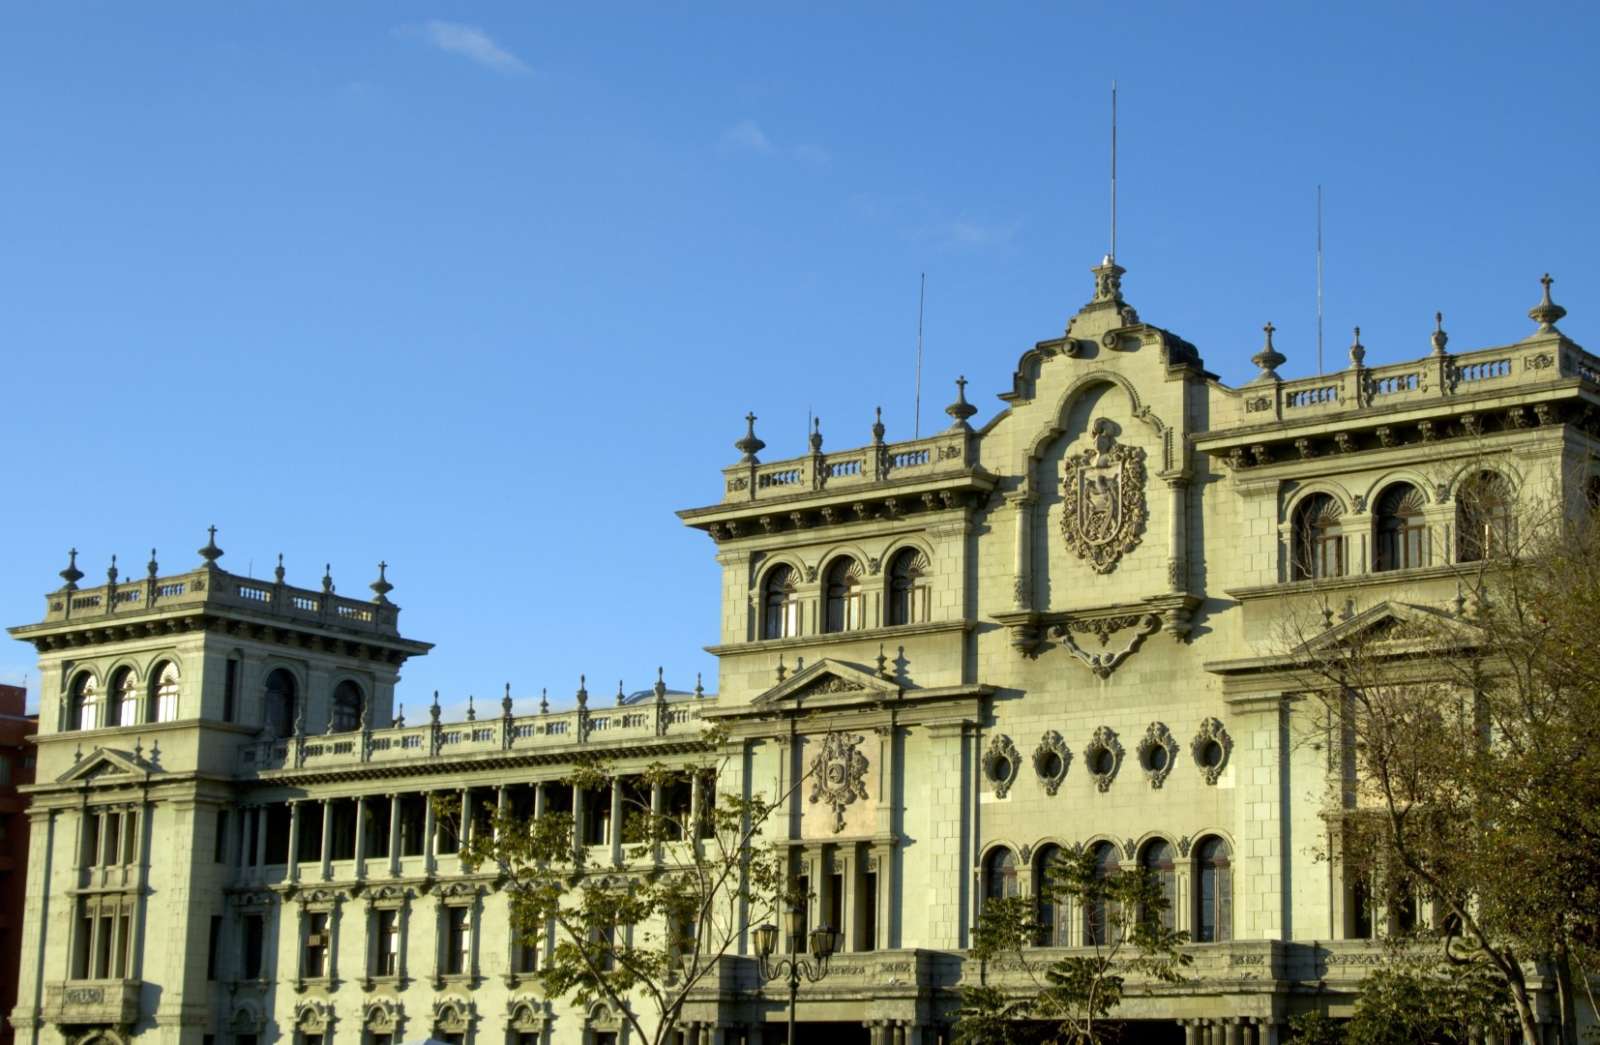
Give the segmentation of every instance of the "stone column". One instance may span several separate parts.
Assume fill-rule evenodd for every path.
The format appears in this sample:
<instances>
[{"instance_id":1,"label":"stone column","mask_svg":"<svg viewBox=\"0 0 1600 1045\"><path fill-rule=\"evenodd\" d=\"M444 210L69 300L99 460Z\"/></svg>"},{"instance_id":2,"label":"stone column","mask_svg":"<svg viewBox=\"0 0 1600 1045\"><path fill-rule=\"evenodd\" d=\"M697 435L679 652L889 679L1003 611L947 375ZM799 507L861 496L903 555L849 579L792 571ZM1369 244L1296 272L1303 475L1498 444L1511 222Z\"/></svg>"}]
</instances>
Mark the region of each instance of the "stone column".
<instances>
[{"instance_id":1,"label":"stone column","mask_svg":"<svg viewBox=\"0 0 1600 1045\"><path fill-rule=\"evenodd\" d=\"M1186 1019L1178 1021L1184 1030L1185 1045L1201 1045L1201 1028L1197 1019Z\"/></svg>"},{"instance_id":2,"label":"stone column","mask_svg":"<svg viewBox=\"0 0 1600 1045\"><path fill-rule=\"evenodd\" d=\"M497 845L500 838L500 821L504 817L507 803L507 788L502 784L496 788L496 808L495 821L493 827L493 838Z\"/></svg>"},{"instance_id":3,"label":"stone column","mask_svg":"<svg viewBox=\"0 0 1600 1045\"><path fill-rule=\"evenodd\" d=\"M460 793L460 811L459 815L457 851L458 855L464 850L475 833L472 817L472 797L470 789L464 787Z\"/></svg>"},{"instance_id":4,"label":"stone column","mask_svg":"<svg viewBox=\"0 0 1600 1045\"><path fill-rule=\"evenodd\" d=\"M613 776L611 783L609 829L610 855L613 866L620 866L623 861L622 825L623 807L622 791L623 787L621 776Z\"/></svg>"},{"instance_id":5,"label":"stone column","mask_svg":"<svg viewBox=\"0 0 1600 1045\"><path fill-rule=\"evenodd\" d=\"M366 796L358 796L356 800L355 819L354 862L354 874L357 879L365 878L365 841L366 833L365 826Z\"/></svg>"},{"instance_id":6,"label":"stone column","mask_svg":"<svg viewBox=\"0 0 1600 1045\"><path fill-rule=\"evenodd\" d=\"M325 880L331 880L331 820L332 804L330 800L324 799L322 803L321 846L321 877Z\"/></svg>"},{"instance_id":7,"label":"stone column","mask_svg":"<svg viewBox=\"0 0 1600 1045\"><path fill-rule=\"evenodd\" d=\"M300 804L299 800L292 800L288 802L290 813L290 820L287 857L288 861L287 875L289 882L297 882L299 878L299 862Z\"/></svg>"},{"instance_id":8,"label":"stone column","mask_svg":"<svg viewBox=\"0 0 1600 1045\"><path fill-rule=\"evenodd\" d=\"M389 796L390 804L390 821L388 855L389 872L391 877L398 877L400 873L400 856L401 852L400 827L400 796L392 792Z\"/></svg>"},{"instance_id":9,"label":"stone column","mask_svg":"<svg viewBox=\"0 0 1600 1045\"><path fill-rule=\"evenodd\" d=\"M1032 570L1031 566L1033 525L1032 508L1038 499L1032 492L1017 495L1012 502L1015 519L1014 582L1014 610L1026 611L1032 608Z\"/></svg>"},{"instance_id":10,"label":"stone column","mask_svg":"<svg viewBox=\"0 0 1600 1045\"><path fill-rule=\"evenodd\" d=\"M436 845L437 819L431 793L424 791L422 795L425 809L424 830L424 868L426 873L432 874L436 867Z\"/></svg>"},{"instance_id":11,"label":"stone column","mask_svg":"<svg viewBox=\"0 0 1600 1045\"><path fill-rule=\"evenodd\" d=\"M688 839L698 852L700 838L701 804L703 800L701 781L701 775L698 767L692 767L691 772L691 783L690 820L688 827Z\"/></svg>"},{"instance_id":12,"label":"stone column","mask_svg":"<svg viewBox=\"0 0 1600 1045\"><path fill-rule=\"evenodd\" d=\"M894 1021L892 1024L892 1045L908 1045L907 1038L907 1024L903 1021Z\"/></svg>"},{"instance_id":13,"label":"stone column","mask_svg":"<svg viewBox=\"0 0 1600 1045\"><path fill-rule=\"evenodd\" d=\"M573 842L575 850L582 850L586 843L585 835L586 789L575 785L572 790Z\"/></svg>"},{"instance_id":14,"label":"stone column","mask_svg":"<svg viewBox=\"0 0 1600 1045\"><path fill-rule=\"evenodd\" d=\"M1225 1020L1224 1027L1226 1045L1242 1045L1242 1018L1230 1017Z\"/></svg>"},{"instance_id":15,"label":"stone column","mask_svg":"<svg viewBox=\"0 0 1600 1045\"><path fill-rule=\"evenodd\" d=\"M255 864L259 867L265 867L267 863L265 848L268 836L267 824L268 812L265 806L257 806L254 810L254 823L256 835ZM241 821L241 827L245 826Z\"/></svg>"},{"instance_id":16,"label":"stone column","mask_svg":"<svg viewBox=\"0 0 1600 1045\"><path fill-rule=\"evenodd\" d=\"M1187 583L1186 508L1188 480L1183 478L1168 480L1170 512L1171 516L1168 569L1168 579L1171 590L1177 592L1186 591Z\"/></svg>"},{"instance_id":17,"label":"stone column","mask_svg":"<svg viewBox=\"0 0 1600 1045\"><path fill-rule=\"evenodd\" d=\"M865 1025L869 1031L870 1041L870 1045L889 1045L886 1041L885 1027L883 1021L866 1021ZM789 1045L794 1045L794 1043L789 1043Z\"/></svg>"},{"instance_id":18,"label":"stone column","mask_svg":"<svg viewBox=\"0 0 1600 1045\"><path fill-rule=\"evenodd\" d=\"M249 842L250 834L248 828L250 822L249 818L251 807L240 805L238 809L238 815L240 826L236 840L236 866L242 869L248 868L252 865L249 856Z\"/></svg>"}]
</instances>

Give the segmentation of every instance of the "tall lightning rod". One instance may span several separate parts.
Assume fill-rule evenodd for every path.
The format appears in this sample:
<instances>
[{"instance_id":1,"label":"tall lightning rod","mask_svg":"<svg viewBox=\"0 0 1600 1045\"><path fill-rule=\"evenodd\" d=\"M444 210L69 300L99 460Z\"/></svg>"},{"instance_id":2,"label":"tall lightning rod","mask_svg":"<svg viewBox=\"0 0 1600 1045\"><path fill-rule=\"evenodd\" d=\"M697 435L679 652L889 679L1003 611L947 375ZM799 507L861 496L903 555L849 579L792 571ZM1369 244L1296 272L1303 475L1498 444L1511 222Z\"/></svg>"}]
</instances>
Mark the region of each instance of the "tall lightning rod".
<instances>
[{"instance_id":1,"label":"tall lightning rod","mask_svg":"<svg viewBox=\"0 0 1600 1045\"><path fill-rule=\"evenodd\" d=\"M1117 143L1117 94L1116 81L1113 80L1111 91L1111 139L1110 162L1110 251L1109 256L1114 262L1116 254L1117 226L1117 180L1116 165Z\"/></svg>"},{"instance_id":2,"label":"tall lightning rod","mask_svg":"<svg viewBox=\"0 0 1600 1045\"><path fill-rule=\"evenodd\" d=\"M1319 376L1323 374L1323 255L1322 228L1322 187L1319 183L1317 187L1316 225L1316 294L1317 326L1317 367Z\"/></svg>"},{"instance_id":3,"label":"tall lightning rod","mask_svg":"<svg viewBox=\"0 0 1600 1045\"><path fill-rule=\"evenodd\" d=\"M914 439L920 438L920 384L923 356L923 324L926 275L924 271L920 276L915 377L914 432Z\"/></svg>"}]
</instances>

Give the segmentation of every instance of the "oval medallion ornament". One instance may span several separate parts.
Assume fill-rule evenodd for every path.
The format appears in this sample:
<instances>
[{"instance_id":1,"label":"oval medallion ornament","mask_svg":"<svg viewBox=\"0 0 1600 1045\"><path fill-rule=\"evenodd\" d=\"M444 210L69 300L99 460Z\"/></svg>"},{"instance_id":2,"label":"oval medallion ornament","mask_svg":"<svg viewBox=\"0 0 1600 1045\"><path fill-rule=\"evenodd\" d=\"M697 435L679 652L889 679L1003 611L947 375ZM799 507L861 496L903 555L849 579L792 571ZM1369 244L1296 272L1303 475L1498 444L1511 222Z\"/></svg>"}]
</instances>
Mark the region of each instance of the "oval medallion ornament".
<instances>
[{"instance_id":1,"label":"oval medallion ornament","mask_svg":"<svg viewBox=\"0 0 1600 1045\"><path fill-rule=\"evenodd\" d=\"M1061 527L1068 547L1079 557L1088 560L1096 572L1104 574L1113 571L1121 557L1138 546L1148 513L1145 495L1145 450L1116 443L1116 426L1107 418L1097 418L1089 429L1095 445L1070 455L1063 462L1065 503Z\"/></svg>"}]
</instances>

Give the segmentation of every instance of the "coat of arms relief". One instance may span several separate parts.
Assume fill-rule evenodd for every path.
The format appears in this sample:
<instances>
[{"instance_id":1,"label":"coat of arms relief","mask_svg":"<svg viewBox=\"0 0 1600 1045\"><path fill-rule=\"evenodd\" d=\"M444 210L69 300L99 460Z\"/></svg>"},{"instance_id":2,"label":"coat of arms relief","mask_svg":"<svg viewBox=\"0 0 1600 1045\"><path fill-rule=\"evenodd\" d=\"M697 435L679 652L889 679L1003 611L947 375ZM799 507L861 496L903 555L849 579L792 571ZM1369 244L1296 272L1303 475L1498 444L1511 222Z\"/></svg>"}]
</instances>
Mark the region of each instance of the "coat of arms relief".
<instances>
[{"instance_id":1,"label":"coat of arms relief","mask_svg":"<svg viewBox=\"0 0 1600 1045\"><path fill-rule=\"evenodd\" d=\"M1145 450L1116 442L1117 425L1104 417L1093 420L1089 433L1093 441L1092 447L1069 454L1063 462L1064 507L1061 526L1067 545L1080 558L1088 560L1097 573L1106 574L1115 569L1121 557L1138 546L1149 513L1145 493Z\"/></svg>"},{"instance_id":2,"label":"coat of arms relief","mask_svg":"<svg viewBox=\"0 0 1600 1045\"><path fill-rule=\"evenodd\" d=\"M811 803L825 802L833 811L832 831L836 834L844 829L846 807L858 800L864 800L868 798L865 780L868 767L867 757L857 749L864 739L861 735L829 732L825 737L822 749L811 761L812 787L809 799Z\"/></svg>"}]
</instances>

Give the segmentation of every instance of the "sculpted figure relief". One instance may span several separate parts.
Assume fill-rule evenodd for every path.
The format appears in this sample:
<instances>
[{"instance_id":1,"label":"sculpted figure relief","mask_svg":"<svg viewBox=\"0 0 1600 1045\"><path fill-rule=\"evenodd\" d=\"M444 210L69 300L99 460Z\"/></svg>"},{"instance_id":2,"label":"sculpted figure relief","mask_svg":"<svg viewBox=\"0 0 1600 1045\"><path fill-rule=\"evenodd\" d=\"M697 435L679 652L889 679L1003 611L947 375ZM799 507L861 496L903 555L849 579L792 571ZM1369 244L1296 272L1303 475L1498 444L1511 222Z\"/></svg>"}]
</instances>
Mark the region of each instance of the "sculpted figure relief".
<instances>
[{"instance_id":1,"label":"sculpted figure relief","mask_svg":"<svg viewBox=\"0 0 1600 1045\"><path fill-rule=\"evenodd\" d=\"M1063 463L1065 502L1061 526L1067 545L1078 557L1088 560L1097 573L1111 573L1122 556L1138 546L1148 513L1145 491L1145 450L1116 443L1116 426L1107 418L1097 418L1089 428L1093 446L1069 455Z\"/></svg>"}]
</instances>

